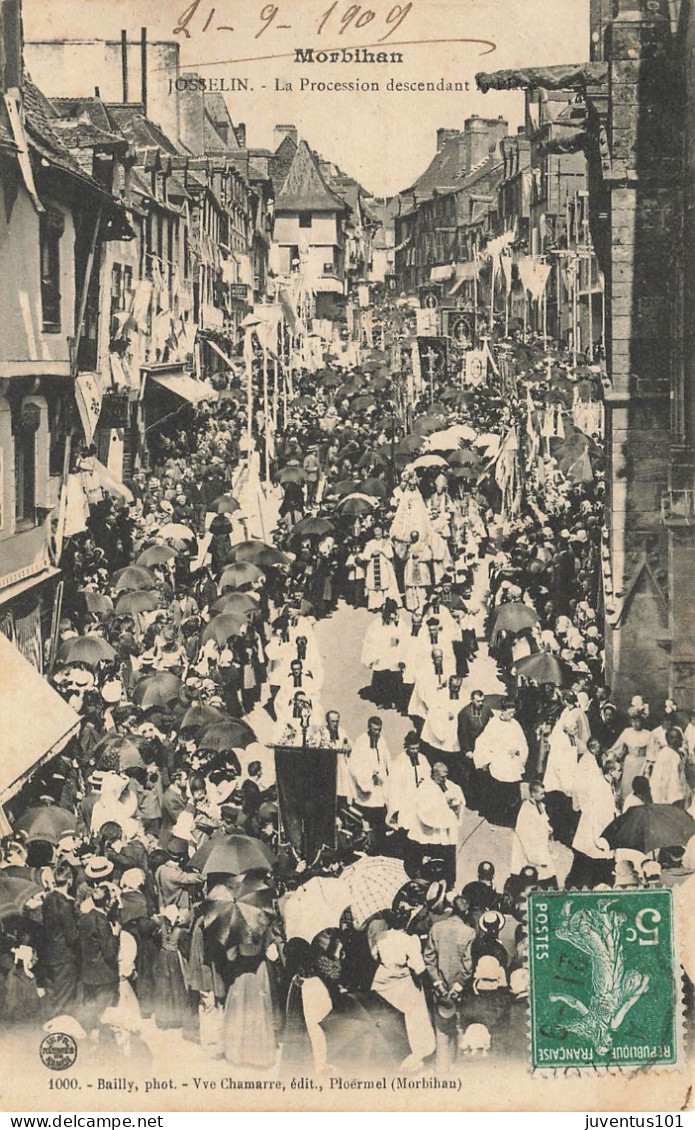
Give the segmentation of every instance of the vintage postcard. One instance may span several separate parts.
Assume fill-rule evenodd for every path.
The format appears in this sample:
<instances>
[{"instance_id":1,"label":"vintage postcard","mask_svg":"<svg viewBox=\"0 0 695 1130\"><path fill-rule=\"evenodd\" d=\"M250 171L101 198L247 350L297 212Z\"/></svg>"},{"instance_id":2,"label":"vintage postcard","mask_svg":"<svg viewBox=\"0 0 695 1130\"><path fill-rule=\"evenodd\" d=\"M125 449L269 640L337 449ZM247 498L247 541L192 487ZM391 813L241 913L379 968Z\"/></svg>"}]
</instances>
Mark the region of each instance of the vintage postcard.
<instances>
[{"instance_id":1,"label":"vintage postcard","mask_svg":"<svg viewBox=\"0 0 695 1130\"><path fill-rule=\"evenodd\" d=\"M0 1106L4 1111L135 1112L282 1110L663 1111L675 1128L692 1103L695 954L695 369L693 0L0 0Z\"/></svg>"}]
</instances>

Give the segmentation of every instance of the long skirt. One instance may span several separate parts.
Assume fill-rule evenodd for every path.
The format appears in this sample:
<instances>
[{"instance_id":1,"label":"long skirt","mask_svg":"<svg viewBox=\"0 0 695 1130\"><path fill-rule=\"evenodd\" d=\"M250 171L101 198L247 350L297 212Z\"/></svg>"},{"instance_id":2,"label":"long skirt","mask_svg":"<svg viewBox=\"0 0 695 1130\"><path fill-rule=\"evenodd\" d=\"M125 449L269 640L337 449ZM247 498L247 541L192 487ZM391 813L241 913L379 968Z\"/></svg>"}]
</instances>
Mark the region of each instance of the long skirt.
<instances>
[{"instance_id":1,"label":"long skirt","mask_svg":"<svg viewBox=\"0 0 695 1130\"><path fill-rule=\"evenodd\" d=\"M155 961L154 980L154 1011L157 1028L174 1028L183 1026L188 1003L188 998L178 952L174 950L161 949Z\"/></svg>"},{"instance_id":2,"label":"long skirt","mask_svg":"<svg viewBox=\"0 0 695 1130\"><path fill-rule=\"evenodd\" d=\"M266 963L262 962L256 972L246 972L239 975L230 987L225 1004L223 1026L223 1045L226 1059L237 1066L264 1068L272 1066L277 1058L274 1018L270 982Z\"/></svg>"}]
</instances>

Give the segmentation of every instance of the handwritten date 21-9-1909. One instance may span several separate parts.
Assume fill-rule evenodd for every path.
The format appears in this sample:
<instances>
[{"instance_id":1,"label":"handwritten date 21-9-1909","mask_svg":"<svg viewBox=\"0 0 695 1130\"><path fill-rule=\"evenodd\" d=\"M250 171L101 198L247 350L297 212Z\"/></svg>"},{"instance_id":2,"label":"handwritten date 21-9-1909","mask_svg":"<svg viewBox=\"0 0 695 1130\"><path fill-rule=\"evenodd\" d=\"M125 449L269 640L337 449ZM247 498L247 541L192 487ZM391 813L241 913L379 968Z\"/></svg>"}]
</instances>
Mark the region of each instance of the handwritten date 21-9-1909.
<instances>
[{"instance_id":1,"label":"handwritten date 21-9-1909","mask_svg":"<svg viewBox=\"0 0 695 1130\"><path fill-rule=\"evenodd\" d=\"M316 18L316 35L331 34L343 35L349 30L370 28L371 33L384 32L377 41L384 42L404 23L413 8L412 0L405 3L387 3L371 8L363 4L346 3L335 0ZM223 6L216 7L210 0L193 0L180 15L172 33L190 38L195 33L227 31L234 32L235 28L223 22L229 1ZM281 30L290 30L292 25L285 22L291 6L288 2L282 7L273 3L267 3L258 10L258 29L253 37L257 39L270 29Z\"/></svg>"}]
</instances>

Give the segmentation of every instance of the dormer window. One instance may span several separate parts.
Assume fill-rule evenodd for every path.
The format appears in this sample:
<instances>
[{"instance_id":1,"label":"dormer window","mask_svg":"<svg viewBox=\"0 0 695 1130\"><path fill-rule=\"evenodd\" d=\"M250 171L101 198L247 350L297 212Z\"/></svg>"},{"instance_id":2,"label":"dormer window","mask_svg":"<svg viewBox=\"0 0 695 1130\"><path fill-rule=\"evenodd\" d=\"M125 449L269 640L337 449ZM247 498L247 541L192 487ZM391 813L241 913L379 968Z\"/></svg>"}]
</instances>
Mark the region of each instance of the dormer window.
<instances>
[{"instance_id":1,"label":"dormer window","mask_svg":"<svg viewBox=\"0 0 695 1130\"><path fill-rule=\"evenodd\" d=\"M312 228L312 212L299 212L299 228Z\"/></svg>"}]
</instances>

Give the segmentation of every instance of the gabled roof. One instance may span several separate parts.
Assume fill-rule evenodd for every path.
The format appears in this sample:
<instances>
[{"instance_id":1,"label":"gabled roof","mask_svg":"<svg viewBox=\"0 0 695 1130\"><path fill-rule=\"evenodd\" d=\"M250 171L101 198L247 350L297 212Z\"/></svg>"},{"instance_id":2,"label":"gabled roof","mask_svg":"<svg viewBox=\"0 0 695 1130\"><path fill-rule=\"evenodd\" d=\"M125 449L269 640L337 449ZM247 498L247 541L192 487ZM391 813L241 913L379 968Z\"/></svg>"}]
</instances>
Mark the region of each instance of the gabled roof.
<instances>
[{"instance_id":1,"label":"gabled roof","mask_svg":"<svg viewBox=\"0 0 695 1130\"><path fill-rule=\"evenodd\" d=\"M306 142L302 140L299 144L285 181L275 201L275 212L315 211L338 212L346 212L348 208L344 201L328 186L320 170L317 160Z\"/></svg>"},{"instance_id":2,"label":"gabled roof","mask_svg":"<svg viewBox=\"0 0 695 1130\"><path fill-rule=\"evenodd\" d=\"M51 124L66 146L72 150L101 148L127 151L129 141L119 132L115 132L111 127L105 105L97 97L92 98L51 99L51 103L58 116Z\"/></svg>"},{"instance_id":3,"label":"gabled roof","mask_svg":"<svg viewBox=\"0 0 695 1130\"><path fill-rule=\"evenodd\" d=\"M50 162L66 171L84 178L86 174L84 170L71 154L61 139L60 134L55 128L57 113L48 100L34 84L28 73L24 78L23 87L23 96L26 126L29 137L36 150Z\"/></svg>"},{"instance_id":4,"label":"gabled roof","mask_svg":"<svg viewBox=\"0 0 695 1130\"><path fill-rule=\"evenodd\" d=\"M107 103L106 108L112 128L121 132L134 147L144 149L155 147L173 155L180 153L177 147L161 129L145 115L142 105L138 104Z\"/></svg>"}]
</instances>

